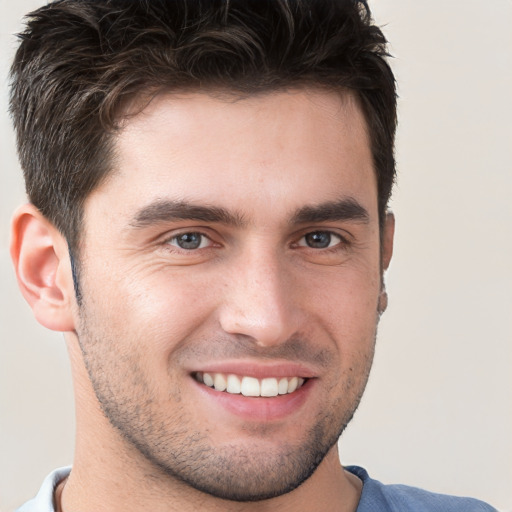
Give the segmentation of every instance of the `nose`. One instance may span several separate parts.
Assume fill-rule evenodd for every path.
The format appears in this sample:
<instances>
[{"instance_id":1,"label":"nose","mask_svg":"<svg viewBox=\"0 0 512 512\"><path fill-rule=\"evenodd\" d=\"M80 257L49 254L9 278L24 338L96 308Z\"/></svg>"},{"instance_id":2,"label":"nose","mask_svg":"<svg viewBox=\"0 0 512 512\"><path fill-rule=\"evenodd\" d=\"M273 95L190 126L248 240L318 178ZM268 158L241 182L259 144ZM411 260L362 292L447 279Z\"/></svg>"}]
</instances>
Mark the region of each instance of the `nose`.
<instances>
[{"instance_id":1,"label":"nose","mask_svg":"<svg viewBox=\"0 0 512 512\"><path fill-rule=\"evenodd\" d=\"M251 338L254 343L260 346L273 346L284 342L290 338L299 331L301 316L294 292L293 273L275 256L264 251L253 251L240 258L240 263L231 269L227 285L227 292L223 298L220 308L220 325L225 332Z\"/></svg>"}]
</instances>

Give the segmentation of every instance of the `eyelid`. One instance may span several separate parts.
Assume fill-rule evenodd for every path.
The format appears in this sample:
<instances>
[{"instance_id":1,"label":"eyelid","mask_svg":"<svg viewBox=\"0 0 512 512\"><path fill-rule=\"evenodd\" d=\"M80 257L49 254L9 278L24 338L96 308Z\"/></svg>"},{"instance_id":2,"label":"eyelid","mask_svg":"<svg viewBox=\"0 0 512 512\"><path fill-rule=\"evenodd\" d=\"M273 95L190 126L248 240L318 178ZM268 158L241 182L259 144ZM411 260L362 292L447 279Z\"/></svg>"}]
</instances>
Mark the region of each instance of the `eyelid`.
<instances>
[{"instance_id":1,"label":"eyelid","mask_svg":"<svg viewBox=\"0 0 512 512\"><path fill-rule=\"evenodd\" d=\"M317 227L313 228L309 227L310 228L303 229L296 233L296 236L293 238L296 240L292 245L298 246L300 241L304 239L308 235L314 233L327 233L339 239L339 243L331 247L326 248L323 250L333 249L339 245L343 245L347 246L353 244L353 236L348 232L344 230L327 227ZM309 247L306 245L300 244L300 247ZM320 249L314 249L318 251Z\"/></svg>"},{"instance_id":2,"label":"eyelid","mask_svg":"<svg viewBox=\"0 0 512 512\"><path fill-rule=\"evenodd\" d=\"M189 253L195 251L208 249L216 245L221 245L215 239L215 238L209 229L202 227L186 226L188 227L178 228L166 233L161 239L161 245L168 247L171 247L177 251L181 251ZM183 249L175 244L171 244L172 241L185 234L197 234L210 241L207 247L203 247L195 249Z\"/></svg>"},{"instance_id":3,"label":"eyelid","mask_svg":"<svg viewBox=\"0 0 512 512\"><path fill-rule=\"evenodd\" d=\"M307 247L316 250L322 250L331 249L341 244L347 243L343 237L337 233L331 231L323 230L314 230L316 231L311 231L305 234L298 239L297 245L301 247ZM333 238L337 239L337 242L332 245L330 243L329 246L324 248L318 248L310 247L305 241L307 236L314 233L328 233L331 237L331 241L329 242L333 242ZM300 243L303 242L305 243Z\"/></svg>"},{"instance_id":4,"label":"eyelid","mask_svg":"<svg viewBox=\"0 0 512 512\"><path fill-rule=\"evenodd\" d=\"M204 249L210 246L213 242L209 237L202 233L194 231L195 232L188 232L182 233L175 235L169 239L168 238L167 244L171 245L181 250L190 251L198 250L200 249ZM192 234L197 235L202 238L198 248L185 249L179 246L177 239L182 236L187 234ZM209 242L207 245L203 245L205 240ZM172 243L175 241L177 243Z\"/></svg>"}]
</instances>

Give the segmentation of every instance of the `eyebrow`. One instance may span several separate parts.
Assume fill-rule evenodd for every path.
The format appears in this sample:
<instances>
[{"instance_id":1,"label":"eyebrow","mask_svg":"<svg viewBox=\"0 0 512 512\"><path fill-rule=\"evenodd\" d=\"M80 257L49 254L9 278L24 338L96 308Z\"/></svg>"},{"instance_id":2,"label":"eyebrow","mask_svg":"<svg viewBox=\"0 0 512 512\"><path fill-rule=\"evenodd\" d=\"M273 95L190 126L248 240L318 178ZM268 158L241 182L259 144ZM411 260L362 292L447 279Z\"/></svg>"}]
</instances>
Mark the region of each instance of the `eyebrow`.
<instances>
[{"instance_id":1,"label":"eyebrow","mask_svg":"<svg viewBox=\"0 0 512 512\"><path fill-rule=\"evenodd\" d=\"M147 226L164 222L169 222L181 220L191 220L210 223L221 223L238 227L243 227L246 223L242 214L236 212L232 213L225 209L220 207L197 205L184 201L166 200L158 200L140 209L135 215L130 225L135 228L143 228Z\"/></svg>"},{"instance_id":2,"label":"eyebrow","mask_svg":"<svg viewBox=\"0 0 512 512\"><path fill-rule=\"evenodd\" d=\"M349 197L336 201L328 202L310 206L306 206L296 211L291 221L292 224L300 224L335 221L353 221L367 224L370 220L370 216L367 210L357 201L353 198Z\"/></svg>"},{"instance_id":3,"label":"eyebrow","mask_svg":"<svg viewBox=\"0 0 512 512\"><path fill-rule=\"evenodd\" d=\"M129 224L137 229L160 223L184 220L191 220L209 223L220 223L240 228L246 226L247 222L242 213L238 212L231 212L222 207L198 205L180 200L161 199L151 203L140 209ZM370 218L367 210L353 198L345 198L340 200L322 203L317 205L308 205L296 210L290 221L291 225L335 221L351 221L368 223Z\"/></svg>"}]
</instances>

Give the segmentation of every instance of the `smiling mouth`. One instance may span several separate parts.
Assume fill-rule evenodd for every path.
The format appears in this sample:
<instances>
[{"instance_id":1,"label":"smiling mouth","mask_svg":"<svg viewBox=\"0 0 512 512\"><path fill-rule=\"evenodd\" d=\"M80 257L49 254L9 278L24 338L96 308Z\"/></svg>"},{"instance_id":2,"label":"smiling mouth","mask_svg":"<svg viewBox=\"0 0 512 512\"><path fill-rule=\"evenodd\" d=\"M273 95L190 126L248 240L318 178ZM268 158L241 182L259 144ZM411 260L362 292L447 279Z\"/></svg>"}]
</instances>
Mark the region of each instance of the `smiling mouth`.
<instances>
[{"instance_id":1,"label":"smiling mouth","mask_svg":"<svg viewBox=\"0 0 512 512\"><path fill-rule=\"evenodd\" d=\"M274 397L293 393L303 386L307 379L295 376L291 377L274 378L274 377L259 379L248 376L239 376L232 374L197 372L192 375L197 381L217 391L246 396L247 397Z\"/></svg>"}]
</instances>

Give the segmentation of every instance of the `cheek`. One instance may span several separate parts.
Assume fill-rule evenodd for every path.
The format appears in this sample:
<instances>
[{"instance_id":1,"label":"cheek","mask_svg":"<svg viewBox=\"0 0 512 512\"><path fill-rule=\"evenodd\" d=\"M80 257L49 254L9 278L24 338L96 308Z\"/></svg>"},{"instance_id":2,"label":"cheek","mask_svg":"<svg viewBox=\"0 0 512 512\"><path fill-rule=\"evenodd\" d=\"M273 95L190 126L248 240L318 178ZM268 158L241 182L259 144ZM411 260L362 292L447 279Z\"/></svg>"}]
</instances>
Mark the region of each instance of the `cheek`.
<instances>
[{"instance_id":1,"label":"cheek","mask_svg":"<svg viewBox=\"0 0 512 512\"><path fill-rule=\"evenodd\" d=\"M316 277L316 287L304 286L302 294L307 297L310 306L317 317L322 318L332 331L344 333L347 342L353 339L357 340L361 336L374 330L376 321L378 300L380 289L380 273L377 266L372 269L340 268L325 276L320 280Z\"/></svg>"},{"instance_id":2,"label":"cheek","mask_svg":"<svg viewBox=\"0 0 512 512\"><path fill-rule=\"evenodd\" d=\"M129 344L144 348L148 356L152 353L162 359L162 354L180 344L198 328L212 310L211 301L212 293L210 288L204 286L204 279L189 269L184 272L157 271L150 273L124 269L113 271L96 273L97 279L91 280L92 270L84 278L84 296L86 300L89 320L94 322L96 331L100 330L111 339L122 344L125 351L129 350Z\"/></svg>"}]
</instances>

